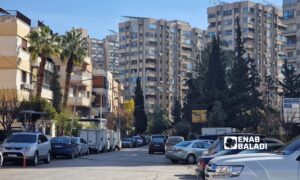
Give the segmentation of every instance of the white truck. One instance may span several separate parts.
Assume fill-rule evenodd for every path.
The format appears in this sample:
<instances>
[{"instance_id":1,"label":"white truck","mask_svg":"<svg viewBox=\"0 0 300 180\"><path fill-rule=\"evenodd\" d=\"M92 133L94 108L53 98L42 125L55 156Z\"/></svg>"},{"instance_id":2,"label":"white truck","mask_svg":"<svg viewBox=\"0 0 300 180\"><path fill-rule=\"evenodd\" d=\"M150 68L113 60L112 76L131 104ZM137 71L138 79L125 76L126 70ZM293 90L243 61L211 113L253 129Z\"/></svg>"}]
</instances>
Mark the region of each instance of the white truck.
<instances>
[{"instance_id":1,"label":"white truck","mask_svg":"<svg viewBox=\"0 0 300 180\"><path fill-rule=\"evenodd\" d=\"M121 141L120 132L118 131L111 130L107 130L107 140L108 142L107 151L114 151L116 149L120 149L121 147Z\"/></svg>"},{"instance_id":2,"label":"white truck","mask_svg":"<svg viewBox=\"0 0 300 180\"><path fill-rule=\"evenodd\" d=\"M202 128L202 133L200 134L205 135L216 135L228 133L232 133L235 132L235 129L230 127L217 127L215 128Z\"/></svg>"},{"instance_id":3,"label":"white truck","mask_svg":"<svg viewBox=\"0 0 300 180\"><path fill-rule=\"evenodd\" d=\"M107 145L107 133L106 129L93 129L95 130L89 129L82 129L84 130L80 130L80 137L84 139L87 143L89 147L90 150L94 150L97 153L102 152L106 150L105 148Z\"/></svg>"}]
</instances>

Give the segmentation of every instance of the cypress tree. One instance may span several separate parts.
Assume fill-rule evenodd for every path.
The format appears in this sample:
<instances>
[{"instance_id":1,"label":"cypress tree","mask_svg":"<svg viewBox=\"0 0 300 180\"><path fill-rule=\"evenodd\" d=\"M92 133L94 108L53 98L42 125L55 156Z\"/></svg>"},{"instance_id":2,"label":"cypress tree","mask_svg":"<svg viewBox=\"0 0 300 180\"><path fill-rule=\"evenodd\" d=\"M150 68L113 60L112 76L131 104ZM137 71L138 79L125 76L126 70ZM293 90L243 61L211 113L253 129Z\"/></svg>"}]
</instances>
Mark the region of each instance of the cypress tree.
<instances>
[{"instance_id":1,"label":"cypress tree","mask_svg":"<svg viewBox=\"0 0 300 180\"><path fill-rule=\"evenodd\" d=\"M173 125L174 125L181 121L182 119L182 108L180 103L178 99L179 98L177 98L174 103L174 107L173 105L172 109Z\"/></svg>"},{"instance_id":2,"label":"cypress tree","mask_svg":"<svg viewBox=\"0 0 300 180\"><path fill-rule=\"evenodd\" d=\"M56 112L60 113L62 109L62 95L61 88L59 80L59 76L57 70L57 69L58 68L54 67L54 71L51 82L50 88L53 93L53 97L52 106L55 108Z\"/></svg>"},{"instance_id":3,"label":"cypress tree","mask_svg":"<svg viewBox=\"0 0 300 180\"><path fill-rule=\"evenodd\" d=\"M141 83L140 78L137 78L136 83L135 92L135 96L134 100L135 104L134 113L135 123L134 121L135 128L135 132L138 134L143 134L147 129L147 124L148 126L147 119L147 118L144 107L144 100L143 91L141 87Z\"/></svg>"},{"instance_id":4,"label":"cypress tree","mask_svg":"<svg viewBox=\"0 0 300 180\"><path fill-rule=\"evenodd\" d=\"M242 37L239 21L239 16L236 19L236 28L235 51L232 64L231 69L228 76L229 80L229 98L230 96L228 112L227 125L235 128L242 129L246 126L247 117L248 83L249 85L248 78L248 74L249 70L248 61L245 57L245 51L242 40L241 35Z\"/></svg>"},{"instance_id":5,"label":"cypress tree","mask_svg":"<svg viewBox=\"0 0 300 180\"><path fill-rule=\"evenodd\" d=\"M284 77L283 81L278 80L278 83L282 90L283 91L278 94L281 96L287 98L299 98L300 96L300 74L296 74L296 71L294 67L287 64L287 60L285 60L282 71L281 71Z\"/></svg>"}]
</instances>

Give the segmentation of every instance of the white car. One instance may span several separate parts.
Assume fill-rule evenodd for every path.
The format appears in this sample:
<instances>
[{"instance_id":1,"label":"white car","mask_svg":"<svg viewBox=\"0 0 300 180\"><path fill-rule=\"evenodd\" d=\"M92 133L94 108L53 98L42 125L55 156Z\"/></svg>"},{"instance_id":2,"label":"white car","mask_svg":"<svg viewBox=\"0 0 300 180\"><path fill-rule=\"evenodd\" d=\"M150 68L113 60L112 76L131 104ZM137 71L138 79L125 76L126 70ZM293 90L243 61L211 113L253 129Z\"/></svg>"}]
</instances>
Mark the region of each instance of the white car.
<instances>
[{"instance_id":1,"label":"white car","mask_svg":"<svg viewBox=\"0 0 300 180\"><path fill-rule=\"evenodd\" d=\"M205 173L205 179L208 180L256 180L299 180L300 178L299 170L300 160L300 136L299 136L293 140L285 146L277 153L269 153L247 154L242 154L223 156L215 158L211 160L206 168Z\"/></svg>"},{"instance_id":2,"label":"white car","mask_svg":"<svg viewBox=\"0 0 300 180\"><path fill-rule=\"evenodd\" d=\"M42 160L46 163L50 163L50 158L51 148L49 139L48 139L44 134L40 133L20 132L18 133L14 133L7 138L0 147L0 151L2 154L3 158L3 162L14 160L23 160L24 157L30 161L32 165L38 165L38 160Z\"/></svg>"}]
</instances>

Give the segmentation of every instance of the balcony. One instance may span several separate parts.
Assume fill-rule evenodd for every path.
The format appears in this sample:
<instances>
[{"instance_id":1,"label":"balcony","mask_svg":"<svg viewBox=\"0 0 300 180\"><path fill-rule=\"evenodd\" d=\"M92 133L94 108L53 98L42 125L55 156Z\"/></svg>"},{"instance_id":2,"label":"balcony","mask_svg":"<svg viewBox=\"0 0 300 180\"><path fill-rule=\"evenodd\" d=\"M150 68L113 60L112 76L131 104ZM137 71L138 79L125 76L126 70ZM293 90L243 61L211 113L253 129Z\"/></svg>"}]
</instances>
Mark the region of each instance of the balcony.
<instances>
[{"instance_id":1,"label":"balcony","mask_svg":"<svg viewBox=\"0 0 300 180\"><path fill-rule=\"evenodd\" d=\"M92 84L91 80L87 80L90 79L92 79L92 74L90 73L83 72L79 74L72 74L71 77L71 82L72 84L76 84L77 85L79 83L84 86L91 86Z\"/></svg>"},{"instance_id":2,"label":"balcony","mask_svg":"<svg viewBox=\"0 0 300 180\"><path fill-rule=\"evenodd\" d=\"M51 100L53 99L53 93L50 89L42 87L44 88L42 88L41 97L46 99Z\"/></svg>"},{"instance_id":3,"label":"balcony","mask_svg":"<svg viewBox=\"0 0 300 180\"><path fill-rule=\"evenodd\" d=\"M77 104L76 101L76 97L70 97L68 98L68 102L67 104L71 106L75 106L75 105L77 106L90 107L91 103L91 100L89 98L85 97L77 97Z\"/></svg>"}]
</instances>

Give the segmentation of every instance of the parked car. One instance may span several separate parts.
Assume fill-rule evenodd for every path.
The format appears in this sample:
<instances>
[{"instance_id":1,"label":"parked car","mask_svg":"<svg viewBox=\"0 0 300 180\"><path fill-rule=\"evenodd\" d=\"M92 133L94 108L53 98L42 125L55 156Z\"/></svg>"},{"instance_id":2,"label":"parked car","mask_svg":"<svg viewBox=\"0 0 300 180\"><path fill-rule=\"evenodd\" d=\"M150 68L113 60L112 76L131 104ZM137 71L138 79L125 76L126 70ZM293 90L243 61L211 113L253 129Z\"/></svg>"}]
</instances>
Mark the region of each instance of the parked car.
<instances>
[{"instance_id":1,"label":"parked car","mask_svg":"<svg viewBox=\"0 0 300 180\"><path fill-rule=\"evenodd\" d=\"M227 155L240 154L258 153L269 152L273 152L276 150L280 149L284 144L280 141L278 139L278 144L276 144L272 143L268 144L267 149L261 150L240 150L236 149L232 150L224 150L210 156L203 156L198 159L198 162L196 170L195 169L196 175L198 180L201 179L205 179L205 174L204 174L206 166L209 162L211 160L214 158L221 156ZM269 141L272 142L274 141ZM268 139L270 139L269 137Z\"/></svg>"},{"instance_id":2,"label":"parked car","mask_svg":"<svg viewBox=\"0 0 300 180\"><path fill-rule=\"evenodd\" d=\"M207 151L208 149L211 145L208 141L196 140L192 140L194 141L184 141L176 145L171 149L166 152L165 157L170 160L172 161L170 162L176 163L179 161L185 161L189 163L190 164L196 163L197 158L203 154L203 152Z\"/></svg>"},{"instance_id":3,"label":"parked car","mask_svg":"<svg viewBox=\"0 0 300 180\"><path fill-rule=\"evenodd\" d=\"M150 141L151 143L151 139L152 140L156 138L163 138L166 143L168 137L164 135L160 134L153 134L155 135L151 135Z\"/></svg>"},{"instance_id":4,"label":"parked car","mask_svg":"<svg viewBox=\"0 0 300 180\"><path fill-rule=\"evenodd\" d=\"M67 156L71 159L78 157L79 153L78 148L76 142L73 137L63 136L65 137L56 137L51 139L51 149L52 154L54 157L61 156Z\"/></svg>"},{"instance_id":5,"label":"parked car","mask_svg":"<svg viewBox=\"0 0 300 180\"><path fill-rule=\"evenodd\" d=\"M18 133L14 133L10 136L7 139L0 147L0 152L2 153L3 157L3 162L5 162L13 160L21 160L25 157L29 160L31 164L35 166L38 165L39 160L43 160L45 163L49 163L51 159L50 157L51 149L50 143L46 135L39 133L20 132Z\"/></svg>"},{"instance_id":6,"label":"parked car","mask_svg":"<svg viewBox=\"0 0 300 180\"><path fill-rule=\"evenodd\" d=\"M78 149L77 151L79 152L79 156L85 155L89 155L90 151L89 153L89 148L87 142L83 139L79 137L74 137L74 139Z\"/></svg>"},{"instance_id":7,"label":"parked car","mask_svg":"<svg viewBox=\"0 0 300 180\"><path fill-rule=\"evenodd\" d=\"M153 154L155 152L162 152L164 155L165 151L165 142L164 138L155 138L153 139L152 139L149 145L149 149L148 153L151 154Z\"/></svg>"},{"instance_id":8,"label":"parked car","mask_svg":"<svg viewBox=\"0 0 300 180\"><path fill-rule=\"evenodd\" d=\"M143 145L143 141L141 137L139 136L134 136L131 138L133 138L136 146L134 147L142 146Z\"/></svg>"},{"instance_id":9,"label":"parked car","mask_svg":"<svg viewBox=\"0 0 300 180\"><path fill-rule=\"evenodd\" d=\"M216 141L220 135L216 135L218 134L214 135L201 135L197 138L200 140L209 140Z\"/></svg>"},{"instance_id":10,"label":"parked car","mask_svg":"<svg viewBox=\"0 0 300 180\"><path fill-rule=\"evenodd\" d=\"M172 136L168 137L168 138L166 142L165 149L166 152L172 148L174 146L179 143L184 141L184 138L181 136Z\"/></svg>"},{"instance_id":11,"label":"parked car","mask_svg":"<svg viewBox=\"0 0 300 180\"><path fill-rule=\"evenodd\" d=\"M261 179L265 180L269 179L271 180L294 179L299 179L299 167L300 155L299 151L300 147L300 136L299 136L286 145L276 153L261 153L241 154L222 156L212 159L209 163L205 171L205 178L208 180L220 179L224 180L231 179L241 179L246 180Z\"/></svg>"},{"instance_id":12,"label":"parked car","mask_svg":"<svg viewBox=\"0 0 300 180\"><path fill-rule=\"evenodd\" d=\"M132 138L124 138L122 141L122 148L133 148L133 143Z\"/></svg>"},{"instance_id":13,"label":"parked car","mask_svg":"<svg viewBox=\"0 0 300 180\"><path fill-rule=\"evenodd\" d=\"M3 157L1 151L0 153L0 169L2 167L3 163Z\"/></svg>"}]
</instances>

